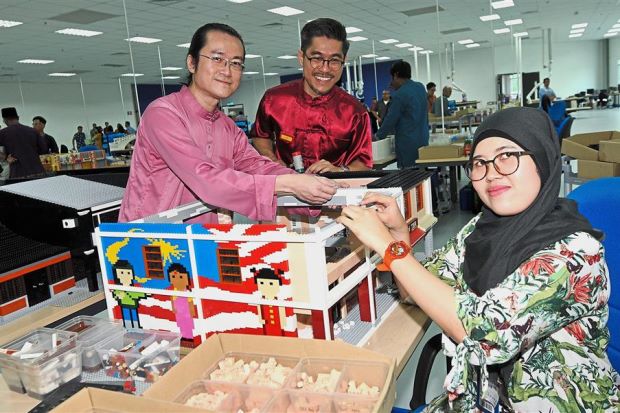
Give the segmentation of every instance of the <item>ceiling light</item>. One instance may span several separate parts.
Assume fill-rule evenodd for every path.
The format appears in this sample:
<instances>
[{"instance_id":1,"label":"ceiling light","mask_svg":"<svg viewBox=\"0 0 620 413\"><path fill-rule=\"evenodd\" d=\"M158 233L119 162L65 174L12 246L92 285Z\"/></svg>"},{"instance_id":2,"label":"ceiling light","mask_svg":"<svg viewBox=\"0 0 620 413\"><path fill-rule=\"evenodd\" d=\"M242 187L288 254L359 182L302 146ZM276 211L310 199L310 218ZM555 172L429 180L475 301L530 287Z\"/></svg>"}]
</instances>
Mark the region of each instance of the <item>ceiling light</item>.
<instances>
[{"instance_id":1,"label":"ceiling light","mask_svg":"<svg viewBox=\"0 0 620 413\"><path fill-rule=\"evenodd\" d=\"M497 9L506 8L514 6L514 4L513 0L504 0L500 1L493 1L492 0L491 5L493 9Z\"/></svg>"},{"instance_id":2,"label":"ceiling light","mask_svg":"<svg viewBox=\"0 0 620 413\"><path fill-rule=\"evenodd\" d=\"M578 24L573 24L571 27L571 29L586 28L588 25L588 23L580 23Z\"/></svg>"},{"instance_id":3,"label":"ceiling light","mask_svg":"<svg viewBox=\"0 0 620 413\"><path fill-rule=\"evenodd\" d=\"M22 59L24 60L19 60L18 63L31 64L49 64L54 62L54 60L50 60L34 59Z\"/></svg>"},{"instance_id":4,"label":"ceiling light","mask_svg":"<svg viewBox=\"0 0 620 413\"><path fill-rule=\"evenodd\" d=\"M519 33L514 33L513 36L516 37L524 37L529 35L529 33L527 32L517 32Z\"/></svg>"},{"instance_id":5,"label":"ceiling light","mask_svg":"<svg viewBox=\"0 0 620 413\"><path fill-rule=\"evenodd\" d=\"M509 28L501 28L499 29L495 29L493 30L495 34L503 34L511 32Z\"/></svg>"},{"instance_id":6,"label":"ceiling light","mask_svg":"<svg viewBox=\"0 0 620 413\"><path fill-rule=\"evenodd\" d=\"M190 43L184 43L182 44L178 44L177 47L185 48L189 48L190 47Z\"/></svg>"},{"instance_id":7,"label":"ceiling light","mask_svg":"<svg viewBox=\"0 0 620 413\"><path fill-rule=\"evenodd\" d=\"M54 73L49 73L48 76L55 77L69 77L77 75L75 74L77 73L63 72L56 72Z\"/></svg>"},{"instance_id":8,"label":"ceiling light","mask_svg":"<svg viewBox=\"0 0 620 413\"><path fill-rule=\"evenodd\" d=\"M377 60L381 60L379 61L388 60L391 58L386 56L382 56L377 58L375 59Z\"/></svg>"},{"instance_id":9,"label":"ceiling light","mask_svg":"<svg viewBox=\"0 0 620 413\"><path fill-rule=\"evenodd\" d=\"M480 16L480 20L484 22L498 20L500 19L500 16L497 14L492 14L488 15Z\"/></svg>"},{"instance_id":10,"label":"ceiling light","mask_svg":"<svg viewBox=\"0 0 620 413\"><path fill-rule=\"evenodd\" d=\"M247 59L249 59L261 57L261 55L253 54L246 54L245 57Z\"/></svg>"},{"instance_id":11,"label":"ceiling light","mask_svg":"<svg viewBox=\"0 0 620 413\"><path fill-rule=\"evenodd\" d=\"M254 71L244 71L243 74L246 75L250 75L257 74L260 72Z\"/></svg>"},{"instance_id":12,"label":"ceiling light","mask_svg":"<svg viewBox=\"0 0 620 413\"><path fill-rule=\"evenodd\" d=\"M102 34L103 32L87 30L78 29L70 28L64 28L66 29L56 30L55 33L62 34L77 36L86 37L90 37Z\"/></svg>"},{"instance_id":13,"label":"ceiling light","mask_svg":"<svg viewBox=\"0 0 620 413\"><path fill-rule=\"evenodd\" d=\"M145 74L139 73L125 73L120 75L123 77L137 77L142 76Z\"/></svg>"},{"instance_id":14,"label":"ceiling light","mask_svg":"<svg viewBox=\"0 0 620 413\"><path fill-rule=\"evenodd\" d=\"M276 72L268 72L266 73L262 73L266 76L271 76L278 75L278 73Z\"/></svg>"},{"instance_id":15,"label":"ceiling light","mask_svg":"<svg viewBox=\"0 0 620 413\"><path fill-rule=\"evenodd\" d=\"M347 34L360 32L364 30L354 27L346 27L345 29Z\"/></svg>"},{"instance_id":16,"label":"ceiling light","mask_svg":"<svg viewBox=\"0 0 620 413\"><path fill-rule=\"evenodd\" d=\"M616 23L618 24L615 24L611 27L614 28L620 28L620 23Z\"/></svg>"},{"instance_id":17,"label":"ceiling light","mask_svg":"<svg viewBox=\"0 0 620 413\"><path fill-rule=\"evenodd\" d=\"M362 36L354 36L346 39L353 42L367 40L367 38Z\"/></svg>"},{"instance_id":18,"label":"ceiling light","mask_svg":"<svg viewBox=\"0 0 620 413\"><path fill-rule=\"evenodd\" d=\"M0 20L0 27L8 28L16 26L23 24L23 22L12 21L6 20Z\"/></svg>"},{"instance_id":19,"label":"ceiling light","mask_svg":"<svg viewBox=\"0 0 620 413\"><path fill-rule=\"evenodd\" d=\"M131 42L149 44L156 43L162 41L162 39L152 38L137 36L136 37L132 37L128 39L125 39Z\"/></svg>"},{"instance_id":20,"label":"ceiling light","mask_svg":"<svg viewBox=\"0 0 620 413\"><path fill-rule=\"evenodd\" d=\"M300 71L303 71L303 68L301 67L296 70Z\"/></svg>"},{"instance_id":21,"label":"ceiling light","mask_svg":"<svg viewBox=\"0 0 620 413\"><path fill-rule=\"evenodd\" d=\"M170 67L166 66L168 67L162 67L161 70L174 71L182 70L184 68L180 67Z\"/></svg>"},{"instance_id":22,"label":"ceiling light","mask_svg":"<svg viewBox=\"0 0 620 413\"><path fill-rule=\"evenodd\" d=\"M608 32L619 32L620 30L620 28L611 28L613 29L609 29Z\"/></svg>"},{"instance_id":23,"label":"ceiling light","mask_svg":"<svg viewBox=\"0 0 620 413\"><path fill-rule=\"evenodd\" d=\"M424 50L423 48L418 46L414 46L414 47L408 49L408 50L413 51L419 51L417 52Z\"/></svg>"},{"instance_id":24,"label":"ceiling light","mask_svg":"<svg viewBox=\"0 0 620 413\"><path fill-rule=\"evenodd\" d=\"M475 42L471 39L465 39L463 40L459 40L458 43L462 45L465 45L470 44Z\"/></svg>"},{"instance_id":25,"label":"ceiling light","mask_svg":"<svg viewBox=\"0 0 620 413\"><path fill-rule=\"evenodd\" d=\"M585 32L585 29L575 29L570 31L570 34L574 34L583 33Z\"/></svg>"},{"instance_id":26,"label":"ceiling light","mask_svg":"<svg viewBox=\"0 0 620 413\"><path fill-rule=\"evenodd\" d=\"M618 35L618 32L609 32L603 35L605 37L610 37Z\"/></svg>"},{"instance_id":27,"label":"ceiling light","mask_svg":"<svg viewBox=\"0 0 620 413\"><path fill-rule=\"evenodd\" d=\"M394 45L399 48L407 48L413 46L412 44L408 43L401 43Z\"/></svg>"},{"instance_id":28,"label":"ceiling light","mask_svg":"<svg viewBox=\"0 0 620 413\"><path fill-rule=\"evenodd\" d=\"M168 75L166 76L162 76L162 79L179 79L180 77L181 76Z\"/></svg>"},{"instance_id":29,"label":"ceiling light","mask_svg":"<svg viewBox=\"0 0 620 413\"><path fill-rule=\"evenodd\" d=\"M398 43L399 41L395 39L384 39L386 40L382 40L379 42L386 44Z\"/></svg>"},{"instance_id":30,"label":"ceiling light","mask_svg":"<svg viewBox=\"0 0 620 413\"><path fill-rule=\"evenodd\" d=\"M251 1L253 0L227 0L230 2L239 4L244 3Z\"/></svg>"},{"instance_id":31,"label":"ceiling light","mask_svg":"<svg viewBox=\"0 0 620 413\"><path fill-rule=\"evenodd\" d=\"M276 58L285 60L292 59L296 59L297 57L298 56L288 55L281 55L283 56L279 56Z\"/></svg>"},{"instance_id":32,"label":"ceiling light","mask_svg":"<svg viewBox=\"0 0 620 413\"><path fill-rule=\"evenodd\" d=\"M504 21L504 23L506 26L510 26L524 23L522 19L511 19L513 20L508 20Z\"/></svg>"},{"instance_id":33,"label":"ceiling light","mask_svg":"<svg viewBox=\"0 0 620 413\"><path fill-rule=\"evenodd\" d=\"M272 9L267 10L267 11L285 16L290 16L304 13L304 11L300 10L287 6L282 6L284 7L280 7Z\"/></svg>"},{"instance_id":34,"label":"ceiling light","mask_svg":"<svg viewBox=\"0 0 620 413\"><path fill-rule=\"evenodd\" d=\"M465 47L470 48L480 47L480 44L478 43L473 43L465 45Z\"/></svg>"},{"instance_id":35,"label":"ceiling light","mask_svg":"<svg viewBox=\"0 0 620 413\"><path fill-rule=\"evenodd\" d=\"M378 55L374 54L364 54L366 55L362 55L361 57L366 58L371 58L378 57Z\"/></svg>"},{"instance_id":36,"label":"ceiling light","mask_svg":"<svg viewBox=\"0 0 620 413\"><path fill-rule=\"evenodd\" d=\"M578 34L569 34L569 36L567 37L572 38L580 37L584 34L580 33L576 33Z\"/></svg>"},{"instance_id":37,"label":"ceiling light","mask_svg":"<svg viewBox=\"0 0 620 413\"><path fill-rule=\"evenodd\" d=\"M431 54L434 52L430 50L423 50L425 51L421 51L420 54L427 54L425 55Z\"/></svg>"}]
</instances>

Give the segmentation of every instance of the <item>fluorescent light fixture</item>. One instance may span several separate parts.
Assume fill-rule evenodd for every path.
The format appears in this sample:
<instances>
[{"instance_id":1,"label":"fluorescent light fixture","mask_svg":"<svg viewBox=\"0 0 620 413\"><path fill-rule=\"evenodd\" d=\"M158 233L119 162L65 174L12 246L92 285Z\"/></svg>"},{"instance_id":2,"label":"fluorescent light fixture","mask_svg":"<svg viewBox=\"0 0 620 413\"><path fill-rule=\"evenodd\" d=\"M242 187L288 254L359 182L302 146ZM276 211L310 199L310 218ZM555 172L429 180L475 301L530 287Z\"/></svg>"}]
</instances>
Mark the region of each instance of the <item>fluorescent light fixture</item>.
<instances>
[{"instance_id":1,"label":"fluorescent light fixture","mask_svg":"<svg viewBox=\"0 0 620 413\"><path fill-rule=\"evenodd\" d=\"M495 9L499 9L506 8L514 6L514 4L513 0L504 0L500 1L492 1L491 4L492 8Z\"/></svg>"},{"instance_id":2,"label":"fluorescent light fixture","mask_svg":"<svg viewBox=\"0 0 620 413\"><path fill-rule=\"evenodd\" d=\"M132 37L126 40L131 42L138 43L150 44L155 43L162 41L162 39L152 38L137 36L136 37Z\"/></svg>"},{"instance_id":3,"label":"fluorescent light fixture","mask_svg":"<svg viewBox=\"0 0 620 413\"><path fill-rule=\"evenodd\" d=\"M75 74L77 73L63 72L55 72L53 73L49 73L48 76L55 77L69 77L77 75Z\"/></svg>"},{"instance_id":4,"label":"fluorescent light fixture","mask_svg":"<svg viewBox=\"0 0 620 413\"><path fill-rule=\"evenodd\" d=\"M603 37L612 37L618 35L618 32L609 32L605 34L604 33Z\"/></svg>"},{"instance_id":5,"label":"fluorescent light fixture","mask_svg":"<svg viewBox=\"0 0 620 413\"><path fill-rule=\"evenodd\" d=\"M120 75L123 77L137 77L142 76L145 74L139 73L125 73Z\"/></svg>"},{"instance_id":6,"label":"fluorescent light fixture","mask_svg":"<svg viewBox=\"0 0 620 413\"><path fill-rule=\"evenodd\" d=\"M611 27L614 28L620 28L620 23L616 23L618 24L615 24Z\"/></svg>"},{"instance_id":7,"label":"fluorescent light fixture","mask_svg":"<svg viewBox=\"0 0 620 413\"><path fill-rule=\"evenodd\" d=\"M495 34L503 34L511 32L509 28L498 28L500 29L495 29L493 30Z\"/></svg>"},{"instance_id":8,"label":"fluorescent light fixture","mask_svg":"<svg viewBox=\"0 0 620 413\"><path fill-rule=\"evenodd\" d=\"M169 80L175 79L179 79L180 77L181 76L170 75L166 75L168 76L163 76L162 79L171 79Z\"/></svg>"},{"instance_id":9,"label":"fluorescent light fixture","mask_svg":"<svg viewBox=\"0 0 620 413\"><path fill-rule=\"evenodd\" d=\"M227 0L230 2L240 4L245 3L253 0Z\"/></svg>"},{"instance_id":10,"label":"fluorescent light fixture","mask_svg":"<svg viewBox=\"0 0 620 413\"><path fill-rule=\"evenodd\" d=\"M178 44L177 47L185 48L189 48L190 47L190 43L184 43L182 44Z\"/></svg>"},{"instance_id":11,"label":"fluorescent light fixture","mask_svg":"<svg viewBox=\"0 0 620 413\"><path fill-rule=\"evenodd\" d=\"M300 71L303 71L303 68L301 67L296 70Z\"/></svg>"},{"instance_id":12,"label":"fluorescent light fixture","mask_svg":"<svg viewBox=\"0 0 620 413\"><path fill-rule=\"evenodd\" d=\"M280 7L267 10L268 11L277 14L285 16L290 16L304 13L304 11L287 6L282 6L284 7Z\"/></svg>"},{"instance_id":13,"label":"fluorescent light fixture","mask_svg":"<svg viewBox=\"0 0 620 413\"><path fill-rule=\"evenodd\" d=\"M389 44L398 43L399 41L395 39L391 39L393 38L389 39L381 40L380 42L385 44Z\"/></svg>"},{"instance_id":14,"label":"fluorescent light fixture","mask_svg":"<svg viewBox=\"0 0 620 413\"><path fill-rule=\"evenodd\" d=\"M520 19L515 19L503 21L506 26L510 26L514 25L523 24L523 20L519 18Z\"/></svg>"},{"instance_id":15,"label":"fluorescent light fixture","mask_svg":"<svg viewBox=\"0 0 620 413\"><path fill-rule=\"evenodd\" d=\"M245 57L247 59L249 59L261 57L261 55L253 54L246 54Z\"/></svg>"},{"instance_id":16,"label":"fluorescent light fixture","mask_svg":"<svg viewBox=\"0 0 620 413\"><path fill-rule=\"evenodd\" d=\"M359 41L363 41L368 39L367 38L362 36L354 36L346 39L353 42Z\"/></svg>"},{"instance_id":17,"label":"fluorescent light fixture","mask_svg":"<svg viewBox=\"0 0 620 413\"><path fill-rule=\"evenodd\" d=\"M8 28L16 26L23 24L23 22L12 21L6 20L0 20L0 27Z\"/></svg>"},{"instance_id":18,"label":"fluorescent light fixture","mask_svg":"<svg viewBox=\"0 0 620 413\"><path fill-rule=\"evenodd\" d=\"M296 59L297 57L298 56L288 55L284 55L276 57L279 59L287 60L292 59Z\"/></svg>"},{"instance_id":19,"label":"fluorescent light fixture","mask_svg":"<svg viewBox=\"0 0 620 413\"><path fill-rule=\"evenodd\" d=\"M459 40L458 43L462 45L465 45L470 44L475 42L471 39L465 39L463 40Z\"/></svg>"},{"instance_id":20,"label":"fluorescent light fixture","mask_svg":"<svg viewBox=\"0 0 620 413\"><path fill-rule=\"evenodd\" d=\"M345 29L347 34L360 32L364 30L354 27L346 27Z\"/></svg>"},{"instance_id":21,"label":"fluorescent light fixture","mask_svg":"<svg viewBox=\"0 0 620 413\"><path fill-rule=\"evenodd\" d=\"M246 75L250 75L257 74L260 72L254 71L244 71L243 74Z\"/></svg>"},{"instance_id":22,"label":"fluorescent light fixture","mask_svg":"<svg viewBox=\"0 0 620 413\"><path fill-rule=\"evenodd\" d=\"M580 37L584 34L580 33L575 33L577 34L569 34L569 36L567 37L572 38Z\"/></svg>"},{"instance_id":23,"label":"fluorescent light fixture","mask_svg":"<svg viewBox=\"0 0 620 413\"><path fill-rule=\"evenodd\" d=\"M399 48L408 48L413 46L413 44L407 43L401 43L394 45Z\"/></svg>"},{"instance_id":24,"label":"fluorescent light fixture","mask_svg":"<svg viewBox=\"0 0 620 413\"><path fill-rule=\"evenodd\" d=\"M609 29L608 32L620 32L620 28L611 28L613 29Z\"/></svg>"},{"instance_id":25,"label":"fluorescent light fixture","mask_svg":"<svg viewBox=\"0 0 620 413\"><path fill-rule=\"evenodd\" d=\"M64 28L66 29L56 30L55 33L62 34L77 36L86 37L91 37L102 34L103 32L87 30L70 28Z\"/></svg>"},{"instance_id":26,"label":"fluorescent light fixture","mask_svg":"<svg viewBox=\"0 0 620 413\"><path fill-rule=\"evenodd\" d=\"M469 48L473 48L480 47L480 44L478 43L473 43L465 45L465 47Z\"/></svg>"},{"instance_id":27,"label":"fluorescent light fixture","mask_svg":"<svg viewBox=\"0 0 620 413\"><path fill-rule=\"evenodd\" d=\"M366 55L362 55L361 57L366 58L371 58L378 57L378 55L374 54L364 54Z\"/></svg>"},{"instance_id":28,"label":"fluorescent light fixture","mask_svg":"<svg viewBox=\"0 0 620 413\"><path fill-rule=\"evenodd\" d=\"M34 59L25 59L17 61L18 63L31 64L49 64L54 62L54 60L50 60Z\"/></svg>"},{"instance_id":29,"label":"fluorescent light fixture","mask_svg":"<svg viewBox=\"0 0 620 413\"><path fill-rule=\"evenodd\" d=\"M386 56L382 56L375 59L381 61L385 60L389 60L391 58Z\"/></svg>"},{"instance_id":30,"label":"fluorescent light fixture","mask_svg":"<svg viewBox=\"0 0 620 413\"><path fill-rule=\"evenodd\" d=\"M184 68L180 67L172 67L166 66L168 67L162 67L161 70L174 71L182 70Z\"/></svg>"},{"instance_id":31,"label":"fluorescent light fixture","mask_svg":"<svg viewBox=\"0 0 620 413\"><path fill-rule=\"evenodd\" d=\"M431 54L434 52L430 50L423 50L425 51L421 51L420 54Z\"/></svg>"},{"instance_id":32,"label":"fluorescent light fixture","mask_svg":"<svg viewBox=\"0 0 620 413\"><path fill-rule=\"evenodd\" d=\"M407 49L411 51L416 51L421 52L419 51L425 50L423 48L418 46L414 46L414 47Z\"/></svg>"},{"instance_id":33,"label":"fluorescent light fixture","mask_svg":"<svg viewBox=\"0 0 620 413\"><path fill-rule=\"evenodd\" d=\"M580 23L578 24L573 24L571 27L571 29L586 28L588 25L588 23Z\"/></svg>"},{"instance_id":34,"label":"fluorescent light fixture","mask_svg":"<svg viewBox=\"0 0 620 413\"><path fill-rule=\"evenodd\" d=\"M278 75L278 73L276 72L265 72L267 73L262 73L266 76L271 76Z\"/></svg>"},{"instance_id":35,"label":"fluorescent light fixture","mask_svg":"<svg viewBox=\"0 0 620 413\"><path fill-rule=\"evenodd\" d=\"M579 29L574 29L570 30L570 34L581 33L585 32L585 29L583 28Z\"/></svg>"},{"instance_id":36,"label":"fluorescent light fixture","mask_svg":"<svg viewBox=\"0 0 620 413\"><path fill-rule=\"evenodd\" d=\"M529 35L529 33L527 32L517 32L519 33L514 33L513 36L516 37L524 37Z\"/></svg>"},{"instance_id":37,"label":"fluorescent light fixture","mask_svg":"<svg viewBox=\"0 0 620 413\"><path fill-rule=\"evenodd\" d=\"M498 20L500 19L500 16L497 14L489 14L491 15L486 15L480 16L480 20L484 22Z\"/></svg>"}]
</instances>

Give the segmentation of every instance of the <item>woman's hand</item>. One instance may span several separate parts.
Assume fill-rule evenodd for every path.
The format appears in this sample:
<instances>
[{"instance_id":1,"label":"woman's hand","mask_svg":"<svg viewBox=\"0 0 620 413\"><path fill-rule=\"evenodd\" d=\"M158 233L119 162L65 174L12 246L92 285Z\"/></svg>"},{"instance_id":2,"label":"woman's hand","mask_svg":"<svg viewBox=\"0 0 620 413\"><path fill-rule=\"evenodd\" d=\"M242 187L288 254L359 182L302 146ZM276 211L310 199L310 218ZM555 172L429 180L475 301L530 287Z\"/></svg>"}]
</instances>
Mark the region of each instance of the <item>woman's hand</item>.
<instances>
[{"instance_id":1,"label":"woman's hand","mask_svg":"<svg viewBox=\"0 0 620 413\"><path fill-rule=\"evenodd\" d=\"M337 218L337 222L343 224L353 232L361 242L382 256L390 242L395 241L385 224L380 219L377 211L373 208L368 208L361 206L348 206L342 209L342 215Z\"/></svg>"},{"instance_id":2,"label":"woman's hand","mask_svg":"<svg viewBox=\"0 0 620 413\"><path fill-rule=\"evenodd\" d=\"M361 202L361 206L374 205L377 215L381 221L387 228L390 232L391 236L397 240L409 241L409 230L404 218L399 209L395 198L378 193L368 192Z\"/></svg>"}]
</instances>

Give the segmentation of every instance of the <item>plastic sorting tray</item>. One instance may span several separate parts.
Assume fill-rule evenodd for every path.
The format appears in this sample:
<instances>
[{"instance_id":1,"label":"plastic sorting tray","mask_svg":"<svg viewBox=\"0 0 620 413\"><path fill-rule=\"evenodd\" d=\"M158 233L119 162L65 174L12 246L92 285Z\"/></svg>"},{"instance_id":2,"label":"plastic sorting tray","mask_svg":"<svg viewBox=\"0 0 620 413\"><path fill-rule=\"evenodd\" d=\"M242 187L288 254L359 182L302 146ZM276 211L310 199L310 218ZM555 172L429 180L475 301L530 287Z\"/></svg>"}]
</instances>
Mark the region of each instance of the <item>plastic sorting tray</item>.
<instances>
[{"instance_id":1,"label":"plastic sorting tray","mask_svg":"<svg viewBox=\"0 0 620 413\"><path fill-rule=\"evenodd\" d=\"M273 400L274 391L264 388L234 383L230 383L210 381L199 381L190 384L180 395L175 398L174 402L193 407L210 410L215 412L234 413L259 413L264 411L269 403Z\"/></svg>"},{"instance_id":2,"label":"plastic sorting tray","mask_svg":"<svg viewBox=\"0 0 620 413\"><path fill-rule=\"evenodd\" d=\"M97 351L102 361L102 365L107 375L122 380L130 378L139 381L154 382L179 361L180 353L180 334L153 330L127 330L123 334L113 336L103 342Z\"/></svg>"},{"instance_id":3,"label":"plastic sorting tray","mask_svg":"<svg viewBox=\"0 0 620 413\"><path fill-rule=\"evenodd\" d=\"M39 328L16 340L1 346L3 350L0 356L0 366L6 382L10 389L19 393L27 392L29 396L40 399L63 384L81 375L81 347L77 340L77 333L45 328Z\"/></svg>"},{"instance_id":4,"label":"plastic sorting tray","mask_svg":"<svg viewBox=\"0 0 620 413\"><path fill-rule=\"evenodd\" d=\"M311 412L332 413L336 412L331 394L313 393L298 391L283 391L278 393L270 403L265 407L264 412L283 413L281 412L292 413L306 413Z\"/></svg>"},{"instance_id":5,"label":"plastic sorting tray","mask_svg":"<svg viewBox=\"0 0 620 413\"><path fill-rule=\"evenodd\" d=\"M287 387L291 389L313 392L324 393L331 393L336 392L342 376L345 366L345 361L332 359L307 358L300 361L295 373L288 382Z\"/></svg>"},{"instance_id":6,"label":"plastic sorting tray","mask_svg":"<svg viewBox=\"0 0 620 413\"><path fill-rule=\"evenodd\" d=\"M81 345L82 349L82 371L95 372L101 369L102 365L98 350L102 349L102 342L108 342L109 338L118 336L123 334L125 330L121 324L117 322L112 322L99 317L87 316L78 316L56 327L56 329L66 331L78 333L77 340Z\"/></svg>"},{"instance_id":7,"label":"plastic sorting tray","mask_svg":"<svg viewBox=\"0 0 620 413\"><path fill-rule=\"evenodd\" d=\"M258 386L264 386L276 389L281 388L286 384L294 372L299 363L300 359L293 357L266 356L261 354L241 353L227 353L225 356L207 370L204 375L204 379L226 382L241 383ZM223 372L222 368L229 372L235 363L237 366L232 374ZM276 372L274 367L279 366Z\"/></svg>"}]
</instances>

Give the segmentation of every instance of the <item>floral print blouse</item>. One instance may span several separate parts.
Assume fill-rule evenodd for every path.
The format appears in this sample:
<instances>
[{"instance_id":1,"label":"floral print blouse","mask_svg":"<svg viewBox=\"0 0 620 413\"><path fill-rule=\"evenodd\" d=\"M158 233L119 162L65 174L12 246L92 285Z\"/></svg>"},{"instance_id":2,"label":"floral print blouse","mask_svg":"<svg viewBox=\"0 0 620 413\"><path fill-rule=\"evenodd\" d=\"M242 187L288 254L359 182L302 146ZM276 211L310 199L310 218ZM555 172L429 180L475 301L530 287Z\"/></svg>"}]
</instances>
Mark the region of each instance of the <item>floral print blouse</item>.
<instances>
[{"instance_id":1,"label":"floral print blouse","mask_svg":"<svg viewBox=\"0 0 620 413\"><path fill-rule=\"evenodd\" d=\"M574 233L535 254L502 282L479 297L465 284L461 268L464 258L466 237L472 232L480 216L476 216L445 247L435 252L425 263L425 267L455 289L458 316L467 332L467 338L457 346L444 336L444 350L452 359L453 368L446 378L444 386L447 392L434 399L426 408L426 412L442 412L446 411L467 412L474 411L479 380L484 395L488 384L487 366L514 361L511 379L506 386L514 412L620 412L620 376L611 366L605 351L610 337L607 327L610 286L603 246L589 234L582 232ZM478 365L481 373L478 378Z\"/></svg>"}]
</instances>

